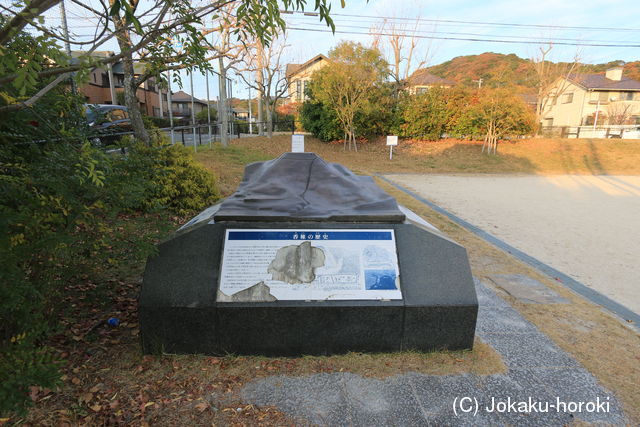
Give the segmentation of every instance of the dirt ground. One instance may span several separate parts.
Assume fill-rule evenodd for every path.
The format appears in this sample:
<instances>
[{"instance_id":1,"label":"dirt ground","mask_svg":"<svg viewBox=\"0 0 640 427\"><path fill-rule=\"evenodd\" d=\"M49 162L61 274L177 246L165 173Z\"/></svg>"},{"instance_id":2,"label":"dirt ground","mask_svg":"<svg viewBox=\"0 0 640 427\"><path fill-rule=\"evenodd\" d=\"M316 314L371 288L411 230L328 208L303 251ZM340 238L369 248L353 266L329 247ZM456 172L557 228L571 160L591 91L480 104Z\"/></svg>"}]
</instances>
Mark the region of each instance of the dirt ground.
<instances>
[{"instance_id":1,"label":"dirt ground","mask_svg":"<svg viewBox=\"0 0 640 427\"><path fill-rule=\"evenodd\" d=\"M638 289L640 241L629 236L640 236L640 176L601 176L567 175L555 176L431 175L387 175L391 180L415 192L513 246L570 276L640 314L640 287Z\"/></svg>"},{"instance_id":2,"label":"dirt ground","mask_svg":"<svg viewBox=\"0 0 640 427\"><path fill-rule=\"evenodd\" d=\"M504 291L500 295L554 341L560 347L572 355L605 386L615 393L622 402L624 410L637 426L640 421L640 402L637 397L637 390L640 383L640 334L627 326L622 324L620 320L576 294L550 277L523 263L509 254L493 246L439 214L420 202L381 180L377 179L378 184L401 203L414 211L467 249L473 274L487 283L491 283L490 276L497 274L523 274L539 281L563 297L569 300L570 304L524 304Z\"/></svg>"}]
</instances>

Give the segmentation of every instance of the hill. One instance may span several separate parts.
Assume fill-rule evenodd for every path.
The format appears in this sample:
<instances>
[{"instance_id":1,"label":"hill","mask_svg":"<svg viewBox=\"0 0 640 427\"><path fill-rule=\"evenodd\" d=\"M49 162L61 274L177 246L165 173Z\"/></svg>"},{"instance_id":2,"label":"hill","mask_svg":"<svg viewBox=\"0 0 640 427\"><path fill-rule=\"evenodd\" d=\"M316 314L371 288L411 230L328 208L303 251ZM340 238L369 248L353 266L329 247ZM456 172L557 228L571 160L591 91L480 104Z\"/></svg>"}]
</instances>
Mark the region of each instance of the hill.
<instances>
[{"instance_id":1,"label":"hill","mask_svg":"<svg viewBox=\"0 0 640 427\"><path fill-rule=\"evenodd\" d=\"M476 87L480 78L483 86L494 87L515 86L519 92L528 93L534 92L536 81L536 76L530 60L521 58L514 54L507 55L489 52L478 55L459 56L443 63L428 68L429 72L437 76L453 80L465 86ZM602 64L581 64L578 71L586 73L603 73L609 68L616 65L622 61L613 61ZM640 81L640 60L625 64L624 76L635 79Z\"/></svg>"},{"instance_id":2,"label":"hill","mask_svg":"<svg viewBox=\"0 0 640 427\"><path fill-rule=\"evenodd\" d=\"M490 87L511 86L519 86L523 88L533 88L535 84L535 75L529 61L521 58L514 54L507 55L489 52L478 55L459 56L436 66L429 67L429 71L434 75L453 80L466 86L478 86L477 81L481 78L482 84Z\"/></svg>"}]
</instances>

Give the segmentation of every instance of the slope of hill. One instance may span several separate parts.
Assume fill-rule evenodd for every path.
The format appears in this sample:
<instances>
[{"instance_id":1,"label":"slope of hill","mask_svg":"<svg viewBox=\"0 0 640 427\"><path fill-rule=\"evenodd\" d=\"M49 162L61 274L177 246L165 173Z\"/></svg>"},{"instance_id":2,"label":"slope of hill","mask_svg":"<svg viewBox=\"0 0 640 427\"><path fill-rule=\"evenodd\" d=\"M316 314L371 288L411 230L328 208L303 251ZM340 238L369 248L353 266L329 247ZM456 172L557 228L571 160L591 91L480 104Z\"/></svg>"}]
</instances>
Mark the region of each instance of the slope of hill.
<instances>
[{"instance_id":1,"label":"slope of hill","mask_svg":"<svg viewBox=\"0 0 640 427\"><path fill-rule=\"evenodd\" d=\"M528 60L523 59L514 54L507 55L489 52L478 55L461 56L429 68L430 72L441 77L451 79L467 86L477 86L477 80L482 79L482 84L490 87L511 86L520 86L524 88L533 88L535 84L535 74Z\"/></svg>"},{"instance_id":2,"label":"slope of hill","mask_svg":"<svg viewBox=\"0 0 640 427\"><path fill-rule=\"evenodd\" d=\"M494 87L515 86L519 92L528 93L534 92L536 81L536 75L530 60L521 58L514 54L505 55L497 53L487 52L479 55L459 56L443 63L428 68L429 72L437 76L453 80L465 86L474 87L478 85L478 81L481 77L483 86ZM585 73L604 73L607 69L620 63L620 61L613 61L602 64L581 64L577 71ZM640 61L628 62L624 67L624 76L640 81Z\"/></svg>"}]
</instances>

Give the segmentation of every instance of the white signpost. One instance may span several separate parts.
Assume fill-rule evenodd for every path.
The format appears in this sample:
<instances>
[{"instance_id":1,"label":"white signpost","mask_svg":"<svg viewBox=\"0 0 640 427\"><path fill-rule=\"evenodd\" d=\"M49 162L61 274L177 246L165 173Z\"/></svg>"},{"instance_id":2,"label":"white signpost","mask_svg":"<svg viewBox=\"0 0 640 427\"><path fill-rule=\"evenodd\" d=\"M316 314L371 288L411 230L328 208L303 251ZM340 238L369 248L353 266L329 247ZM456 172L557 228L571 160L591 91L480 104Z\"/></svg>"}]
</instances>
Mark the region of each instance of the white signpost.
<instances>
[{"instance_id":1,"label":"white signpost","mask_svg":"<svg viewBox=\"0 0 640 427\"><path fill-rule=\"evenodd\" d=\"M386 145L389 146L390 146L390 160L392 160L393 146L397 146L398 144L398 136L387 136L387 141Z\"/></svg>"},{"instance_id":2,"label":"white signpost","mask_svg":"<svg viewBox=\"0 0 640 427\"><path fill-rule=\"evenodd\" d=\"M292 144L291 148L291 152L296 153L303 153L304 151L304 135L300 134L293 134L292 137L291 144Z\"/></svg>"}]
</instances>

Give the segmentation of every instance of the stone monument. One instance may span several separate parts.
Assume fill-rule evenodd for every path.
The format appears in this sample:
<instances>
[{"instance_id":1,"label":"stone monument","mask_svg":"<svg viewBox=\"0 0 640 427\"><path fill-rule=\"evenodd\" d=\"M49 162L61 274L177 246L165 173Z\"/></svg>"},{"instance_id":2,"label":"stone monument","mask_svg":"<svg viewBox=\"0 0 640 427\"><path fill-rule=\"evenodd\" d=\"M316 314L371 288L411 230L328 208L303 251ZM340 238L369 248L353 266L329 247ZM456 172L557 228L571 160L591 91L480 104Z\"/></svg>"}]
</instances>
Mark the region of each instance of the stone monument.
<instances>
[{"instance_id":1,"label":"stone monument","mask_svg":"<svg viewBox=\"0 0 640 427\"><path fill-rule=\"evenodd\" d=\"M159 245L159 253L147 262L139 303L140 328L143 350L151 353L258 354L272 356L291 356L307 354L332 354L352 351L373 352L408 350L471 349L473 344L478 305L466 251L380 189L370 177L356 175L341 165L326 162L313 153L288 153L275 160L249 164L237 192L222 202L207 209L182 227L174 236Z\"/></svg>"}]
</instances>

